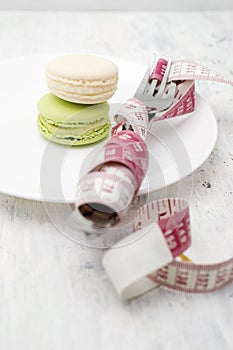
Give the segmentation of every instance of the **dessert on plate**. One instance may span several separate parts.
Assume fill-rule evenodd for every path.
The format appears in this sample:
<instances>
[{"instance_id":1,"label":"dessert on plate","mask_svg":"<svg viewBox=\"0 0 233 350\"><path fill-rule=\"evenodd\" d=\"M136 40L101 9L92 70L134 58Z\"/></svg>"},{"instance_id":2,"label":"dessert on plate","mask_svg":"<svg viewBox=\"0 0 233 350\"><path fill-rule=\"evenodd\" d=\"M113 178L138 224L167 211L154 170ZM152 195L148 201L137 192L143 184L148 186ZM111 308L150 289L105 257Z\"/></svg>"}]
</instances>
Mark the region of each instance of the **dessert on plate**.
<instances>
[{"instance_id":1,"label":"dessert on plate","mask_svg":"<svg viewBox=\"0 0 233 350\"><path fill-rule=\"evenodd\" d=\"M39 100L38 105L39 114L38 117L38 127L42 135L49 140L62 144L71 145L84 145L100 141L108 135L110 128L110 123L108 115L109 113L109 106L107 102L103 103L91 105L77 104L65 101L48 92Z\"/></svg>"},{"instance_id":2,"label":"dessert on plate","mask_svg":"<svg viewBox=\"0 0 233 350\"><path fill-rule=\"evenodd\" d=\"M114 63L104 58L93 55L63 55L55 58L49 61L46 66L46 81L50 92L41 97L38 103L38 107L39 113L37 122L39 130L44 137L56 143L76 146L81 145L85 145L99 141L105 138L108 134L110 129L109 112L109 106L106 101L111 98L117 89L118 75L118 68Z\"/></svg>"},{"instance_id":3,"label":"dessert on plate","mask_svg":"<svg viewBox=\"0 0 233 350\"><path fill-rule=\"evenodd\" d=\"M53 94L65 100L72 102L86 104L92 104L104 102L112 97L116 90L118 78L118 70L116 65L112 62L99 56L91 55L67 55L63 56L60 56L53 59L46 65L46 76L47 86Z\"/></svg>"}]
</instances>

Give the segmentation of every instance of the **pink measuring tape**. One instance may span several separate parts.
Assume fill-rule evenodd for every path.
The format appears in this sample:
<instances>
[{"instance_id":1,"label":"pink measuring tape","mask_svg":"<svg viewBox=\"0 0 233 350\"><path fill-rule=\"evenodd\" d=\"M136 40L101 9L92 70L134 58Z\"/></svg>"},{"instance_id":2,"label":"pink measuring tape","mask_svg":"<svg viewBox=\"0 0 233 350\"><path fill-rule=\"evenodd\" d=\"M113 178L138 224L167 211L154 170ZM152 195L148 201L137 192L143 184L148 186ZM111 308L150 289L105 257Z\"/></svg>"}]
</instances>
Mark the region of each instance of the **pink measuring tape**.
<instances>
[{"instance_id":1,"label":"pink measuring tape","mask_svg":"<svg viewBox=\"0 0 233 350\"><path fill-rule=\"evenodd\" d=\"M103 265L117 292L125 299L130 299L142 294L160 285L182 291L195 293L212 291L222 287L233 280L233 258L216 264L195 264L189 261L180 261L176 259L191 245L190 222L188 203L184 200L178 199L166 199L147 203L136 212L132 220L131 233L106 252L103 258ZM148 165L148 153L145 141L149 124L148 113L144 104L136 99L130 99L123 105L114 118L117 124L112 130L112 137L103 149L103 163L98 167L96 167L79 182L76 206L77 210L89 212L88 220L95 219L96 212L95 207L96 203L103 206L112 217L106 215L110 227L118 224L121 219L125 216L129 207L136 195L146 173ZM188 61L173 61L171 67L168 82L177 82L177 91L173 103L166 111L157 113L152 122L164 119L172 118L193 112L195 108L195 80L209 80L233 85L232 82L202 66ZM151 79L162 79L165 62L161 62L160 75L157 70L152 72ZM121 130L126 125L131 126L133 130ZM103 223L103 217L97 224Z\"/></svg>"}]
</instances>

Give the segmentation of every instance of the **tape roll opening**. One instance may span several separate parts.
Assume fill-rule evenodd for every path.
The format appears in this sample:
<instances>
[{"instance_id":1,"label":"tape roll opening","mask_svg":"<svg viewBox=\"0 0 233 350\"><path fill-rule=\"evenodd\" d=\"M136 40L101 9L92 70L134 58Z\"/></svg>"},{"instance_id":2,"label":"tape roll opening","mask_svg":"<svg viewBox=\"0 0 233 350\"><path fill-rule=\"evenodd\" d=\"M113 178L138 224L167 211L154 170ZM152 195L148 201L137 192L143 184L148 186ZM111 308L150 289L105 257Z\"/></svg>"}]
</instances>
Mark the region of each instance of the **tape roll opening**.
<instances>
[{"instance_id":1,"label":"tape roll opening","mask_svg":"<svg viewBox=\"0 0 233 350\"><path fill-rule=\"evenodd\" d=\"M86 203L82 205L79 206L78 209L81 215L86 219L92 222L93 226L106 228L107 227L111 227L115 225L119 222L120 219L118 213L114 211L114 209L104 204L98 203L93 203L95 202L91 203Z\"/></svg>"}]
</instances>

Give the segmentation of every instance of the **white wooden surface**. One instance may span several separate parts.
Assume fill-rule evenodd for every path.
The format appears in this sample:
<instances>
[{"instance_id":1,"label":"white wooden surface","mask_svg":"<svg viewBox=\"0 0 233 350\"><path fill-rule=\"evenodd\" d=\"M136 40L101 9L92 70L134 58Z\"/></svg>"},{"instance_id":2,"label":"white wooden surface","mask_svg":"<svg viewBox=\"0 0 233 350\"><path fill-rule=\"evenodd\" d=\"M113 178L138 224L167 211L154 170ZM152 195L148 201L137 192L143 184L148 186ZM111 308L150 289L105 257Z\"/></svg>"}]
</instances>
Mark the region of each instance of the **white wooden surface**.
<instances>
[{"instance_id":1,"label":"white wooden surface","mask_svg":"<svg viewBox=\"0 0 233 350\"><path fill-rule=\"evenodd\" d=\"M204 295L192 295L174 292L161 287L129 303L120 301L101 267L102 252L83 248L67 239L57 231L47 216L42 203L25 200L1 194L0 199L0 350L7 350L64 350L82 349L113 350L136 349L151 350L190 349L233 350L233 283L215 293ZM67 51L72 52L90 52L118 56L139 62L147 62L152 52L156 51L170 55L188 58L201 63L233 79L232 55L233 51L233 13L113 13L6 13L0 13L0 59L36 53ZM233 116L233 88L213 83L200 83L199 90L209 102L215 112L219 127L219 138L214 151L206 163L191 176L180 183L180 191L184 197L189 197L190 189L193 184L191 204L193 241L189 254L195 261L205 262L227 258L233 255ZM167 188L167 193L177 193L178 185ZM62 214L62 206L53 205L58 214ZM9 134L9 142L13 142L10 130L1 130ZM162 191L152 195L158 197L166 194ZM0 84L0 91L5 87Z\"/></svg>"},{"instance_id":2,"label":"white wooden surface","mask_svg":"<svg viewBox=\"0 0 233 350\"><path fill-rule=\"evenodd\" d=\"M0 10L70 10L89 10L93 11L108 10L148 10L163 11L190 11L213 10L233 10L233 4L231 0L213 0L209 1L195 0L178 0L174 1L170 0L162 0L164 1L156 0L119 0L115 1L103 0L65 0L67 1L59 0L42 0L38 1L22 0L13 0L3 1L0 1Z\"/></svg>"}]
</instances>

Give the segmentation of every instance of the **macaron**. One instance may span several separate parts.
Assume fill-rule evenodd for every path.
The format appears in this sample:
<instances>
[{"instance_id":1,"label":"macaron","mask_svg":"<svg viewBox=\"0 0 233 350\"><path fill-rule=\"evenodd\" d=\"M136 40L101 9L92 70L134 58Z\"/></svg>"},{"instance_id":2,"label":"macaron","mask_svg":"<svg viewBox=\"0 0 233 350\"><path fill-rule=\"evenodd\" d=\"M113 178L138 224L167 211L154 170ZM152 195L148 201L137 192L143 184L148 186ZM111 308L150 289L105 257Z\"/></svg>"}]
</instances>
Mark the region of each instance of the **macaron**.
<instances>
[{"instance_id":1,"label":"macaron","mask_svg":"<svg viewBox=\"0 0 233 350\"><path fill-rule=\"evenodd\" d=\"M108 135L110 128L110 123L108 114L109 112L109 106L107 102L94 105L90 105L78 104L65 101L57 97L50 93L46 93L38 102L38 109L39 113L37 122L39 130L45 138L57 143L68 145L87 145L102 140Z\"/></svg>"},{"instance_id":2,"label":"macaron","mask_svg":"<svg viewBox=\"0 0 233 350\"><path fill-rule=\"evenodd\" d=\"M93 104L105 102L111 98L116 91L118 79L118 67L111 61L95 55L66 55L57 57L48 62L46 66L46 77L47 85L51 92L58 97L67 101L84 104Z\"/></svg>"}]
</instances>

